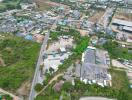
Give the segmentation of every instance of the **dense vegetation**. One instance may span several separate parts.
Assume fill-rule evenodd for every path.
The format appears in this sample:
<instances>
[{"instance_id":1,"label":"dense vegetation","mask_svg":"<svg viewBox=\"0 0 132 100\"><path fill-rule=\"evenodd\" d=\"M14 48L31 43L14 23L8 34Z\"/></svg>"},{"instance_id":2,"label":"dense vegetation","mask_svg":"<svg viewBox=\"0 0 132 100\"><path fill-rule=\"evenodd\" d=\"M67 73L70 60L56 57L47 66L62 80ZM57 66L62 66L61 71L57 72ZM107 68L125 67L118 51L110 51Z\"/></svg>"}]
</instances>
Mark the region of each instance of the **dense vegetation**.
<instances>
[{"instance_id":1,"label":"dense vegetation","mask_svg":"<svg viewBox=\"0 0 132 100\"><path fill-rule=\"evenodd\" d=\"M85 84L80 81L77 78L75 81L75 85L74 87L71 83L67 82L64 83L60 92L55 92L53 88L54 84L54 83L49 86L44 92L44 93L37 97L36 100L43 100L44 97L47 100L58 100L60 97L61 95L63 98L63 100L79 100L80 97L85 96L100 96L112 98L117 98L119 100L131 100L132 96L131 92L132 92L132 90L129 89L128 86L129 85L128 82L126 74L124 71L115 70L111 69L110 71L112 75L113 79L112 82L113 86L111 87L104 87L104 88L99 86L95 84L91 85Z\"/></svg>"},{"instance_id":2,"label":"dense vegetation","mask_svg":"<svg viewBox=\"0 0 132 100\"><path fill-rule=\"evenodd\" d=\"M128 59L132 59L132 53L129 53L127 48L124 48L119 45L120 44L114 41L110 41L112 40L108 41L106 44L105 43L103 47L107 50L112 58L119 58Z\"/></svg>"},{"instance_id":3,"label":"dense vegetation","mask_svg":"<svg viewBox=\"0 0 132 100\"><path fill-rule=\"evenodd\" d=\"M0 87L5 88L3 89L15 90L25 81L31 79L32 79L33 73L34 73L35 65L37 58L39 50L40 45L38 43L30 42L32 41L27 41L23 39L13 36L15 35L4 34L0 34L0 35L5 37L0 38L0 71Z\"/></svg>"},{"instance_id":4,"label":"dense vegetation","mask_svg":"<svg viewBox=\"0 0 132 100\"><path fill-rule=\"evenodd\" d=\"M20 4L22 2L27 2L32 0L2 0L4 1L0 2L0 12L7 10L11 9L9 10L17 8L19 9L20 7L21 9Z\"/></svg>"},{"instance_id":5,"label":"dense vegetation","mask_svg":"<svg viewBox=\"0 0 132 100\"><path fill-rule=\"evenodd\" d=\"M0 100L3 99L8 100L12 100L13 98L11 96L7 95L2 95L1 97L0 95Z\"/></svg>"},{"instance_id":6,"label":"dense vegetation","mask_svg":"<svg viewBox=\"0 0 132 100\"><path fill-rule=\"evenodd\" d=\"M75 81L75 85L74 87L71 83L67 82L64 83L62 88L60 92L55 92L53 88L55 82L54 82L47 88L46 89L41 95L37 96L36 100L43 100L44 97L47 100L58 100L62 95L63 99L64 100L77 100L81 97L84 96L100 96L112 98L116 98L119 100L131 100L132 96L131 94L132 90L129 88L129 84L128 79L126 75L125 71L115 70L111 69L110 72L112 76L112 87L104 87L104 88L97 85L96 84L90 85L87 84L87 85L81 82L77 79ZM66 59L63 64L59 66L59 70L51 76L49 74L45 75L48 77L46 81L44 83L46 82L46 85L50 79L55 75L58 73L63 72L72 64L74 64L76 60L81 58L81 55L87 47L88 45L88 38L86 37L81 37L79 33L76 31L72 29L71 28L69 32L58 31L56 32L51 32L51 37L53 40L57 40L57 37L60 35L69 35L73 36L76 44L76 48L73 49L73 54L68 58L70 59ZM116 43L109 44L105 44L104 47L105 49L110 48L109 54L110 53L112 57L115 55L110 52L114 52L113 49L114 48L120 48L119 44L118 46L115 46ZM114 57L119 57L120 55L118 54ZM126 57L130 56L131 59L131 56L132 55L128 55L124 56ZM123 57L124 54L120 56ZM112 44L113 44L115 45L113 46ZM120 51L121 53L121 50Z\"/></svg>"}]
</instances>

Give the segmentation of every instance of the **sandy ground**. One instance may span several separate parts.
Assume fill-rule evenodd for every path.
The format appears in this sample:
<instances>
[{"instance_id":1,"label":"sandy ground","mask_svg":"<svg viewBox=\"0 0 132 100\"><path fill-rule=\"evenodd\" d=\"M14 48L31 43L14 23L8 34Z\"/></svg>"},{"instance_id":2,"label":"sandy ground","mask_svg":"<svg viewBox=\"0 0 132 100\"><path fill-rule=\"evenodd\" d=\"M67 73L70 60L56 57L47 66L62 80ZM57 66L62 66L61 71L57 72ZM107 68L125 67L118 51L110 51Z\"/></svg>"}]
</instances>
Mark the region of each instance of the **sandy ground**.
<instances>
[{"instance_id":1,"label":"sandy ground","mask_svg":"<svg viewBox=\"0 0 132 100\"><path fill-rule=\"evenodd\" d=\"M87 31L85 30L77 30L80 32L81 36L85 36L88 35Z\"/></svg>"},{"instance_id":2,"label":"sandy ground","mask_svg":"<svg viewBox=\"0 0 132 100\"><path fill-rule=\"evenodd\" d=\"M105 11L101 11L97 12L92 16L88 19L93 22L98 22L100 18L104 15Z\"/></svg>"},{"instance_id":3,"label":"sandy ground","mask_svg":"<svg viewBox=\"0 0 132 100\"><path fill-rule=\"evenodd\" d=\"M132 13L129 13L132 11L129 9L120 9L118 8L115 15L114 14L114 18L125 20L130 21L132 21Z\"/></svg>"},{"instance_id":4,"label":"sandy ground","mask_svg":"<svg viewBox=\"0 0 132 100\"><path fill-rule=\"evenodd\" d=\"M130 21L132 21L132 14L127 14L119 13L121 14L116 14L114 17L114 18L119 19Z\"/></svg>"},{"instance_id":5,"label":"sandy ground","mask_svg":"<svg viewBox=\"0 0 132 100\"><path fill-rule=\"evenodd\" d=\"M51 44L48 49L48 52L57 51L59 49L61 48L59 47L65 47L71 45L69 46L73 46L73 39L72 38L66 39L61 38L60 40Z\"/></svg>"},{"instance_id":6,"label":"sandy ground","mask_svg":"<svg viewBox=\"0 0 132 100\"><path fill-rule=\"evenodd\" d=\"M129 81L132 85L132 72L127 72L127 75L129 79Z\"/></svg>"},{"instance_id":7,"label":"sandy ground","mask_svg":"<svg viewBox=\"0 0 132 100\"><path fill-rule=\"evenodd\" d=\"M31 86L30 88L31 84L30 81L26 81L28 82L23 83L21 87L17 90L17 94L21 96L26 96L27 98L29 93Z\"/></svg>"},{"instance_id":8,"label":"sandy ground","mask_svg":"<svg viewBox=\"0 0 132 100\"><path fill-rule=\"evenodd\" d=\"M5 37L5 36L0 34L0 38L2 41Z\"/></svg>"},{"instance_id":9,"label":"sandy ground","mask_svg":"<svg viewBox=\"0 0 132 100\"><path fill-rule=\"evenodd\" d=\"M4 61L0 56L0 66L6 66Z\"/></svg>"}]
</instances>

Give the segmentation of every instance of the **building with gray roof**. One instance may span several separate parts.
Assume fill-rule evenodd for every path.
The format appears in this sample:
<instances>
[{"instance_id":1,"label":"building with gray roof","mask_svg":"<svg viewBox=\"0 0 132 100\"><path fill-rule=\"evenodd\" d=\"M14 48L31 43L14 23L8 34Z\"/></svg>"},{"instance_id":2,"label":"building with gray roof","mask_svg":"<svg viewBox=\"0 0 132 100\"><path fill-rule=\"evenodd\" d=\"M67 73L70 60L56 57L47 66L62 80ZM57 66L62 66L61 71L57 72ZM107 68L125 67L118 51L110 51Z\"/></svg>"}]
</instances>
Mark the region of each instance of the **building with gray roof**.
<instances>
[{"instance_id":1,"label":"building with gray roof","mask_svg":"<svg viewBox=\"0 0 132 100\"><path fill-rule=\"evenodd\" d=\"M107 86L108 84L106 82L111 80L110 74L108 74L107 70L109 67L108 62L107 64L107 59L109 58L108 54L109 53L103 50L97 49L93 47L88 47L86 51L84 53L82 57L82 65L80 71L80 80L86 83L98 83L103 84L100 86ZM105 85L104 83L105 80Z\"/></svg>"}]
</instances>

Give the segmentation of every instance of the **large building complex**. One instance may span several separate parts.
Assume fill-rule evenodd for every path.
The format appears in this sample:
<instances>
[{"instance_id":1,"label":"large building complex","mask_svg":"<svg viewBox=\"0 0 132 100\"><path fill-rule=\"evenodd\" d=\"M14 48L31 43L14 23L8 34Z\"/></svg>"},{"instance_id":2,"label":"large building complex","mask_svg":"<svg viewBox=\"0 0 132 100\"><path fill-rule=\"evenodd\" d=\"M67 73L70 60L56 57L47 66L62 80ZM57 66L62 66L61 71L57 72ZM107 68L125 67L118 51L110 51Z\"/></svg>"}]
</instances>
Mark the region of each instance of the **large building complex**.
<instances>
[{"instance_id":1,"label":"large building complex","mask_svg":"<svg viewBox=\"0 0 132 100\"><path fill-rule=\"evenodd\" d=\"M106 86L111 85L111 76L112 75L108 74L107 70L109 67L110 61L109 57L108 52L98 49L97 49L94 47L89 46L85 52L83 53L82 58L81 76L80 80L86 83L87 84L97 83L97 84L102 86L102 87Z\"/></svg>"}]
</instances>

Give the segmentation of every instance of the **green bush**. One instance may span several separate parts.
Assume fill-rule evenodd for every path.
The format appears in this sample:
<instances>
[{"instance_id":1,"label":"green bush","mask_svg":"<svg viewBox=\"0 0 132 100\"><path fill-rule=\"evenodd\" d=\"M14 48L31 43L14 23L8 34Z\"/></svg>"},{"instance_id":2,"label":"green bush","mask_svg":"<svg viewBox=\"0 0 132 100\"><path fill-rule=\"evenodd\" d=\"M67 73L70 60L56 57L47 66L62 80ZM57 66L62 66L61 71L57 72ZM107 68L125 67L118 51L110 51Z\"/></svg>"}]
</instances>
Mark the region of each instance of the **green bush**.
<instances>
[{"instance_id":1,"label":"green bush","mask_svg":"<svg viewBox=\"0 0 132 100\"><path fill-rule=\"evenodd\" d=\"M5 35L6 38L4 40L0 40L0 53L1 57L3 60L6 66L0 65L0 87L5 89L14 90L15 90L20 87L23 82L29 80L31 80L34 72L35 67L35 63L36 63L39 50L40 46L38 43L33 42L24 40L24 39L16 37L17 36L11 35L1 34L4 35Z\"/></svg>"},{"instance_id":2,"label":"green bush","mask_svg":"<svg viewBox=\"0 0 132 100\"><path fill-rule=\"evenodd\" d=\"M109 53L111 57L116 59L120 58L127 59L132 59L132 54L128 52L128 49L127 48L123 48L119 45L120 44L114 41L110 40L111 41L105 42L107 43L102 46L109 52Z\"/></svg>"},{"instance_id":3,"label":"green bush","mask_svg":"<svg viewBox=\"0 0 132 100\"><path fill-rule=\"evenodd\" d=\"M35 85L35 91L38 92L42 90L43 86L42 84L38 83Z\"/></svg>"}]
</instances>

